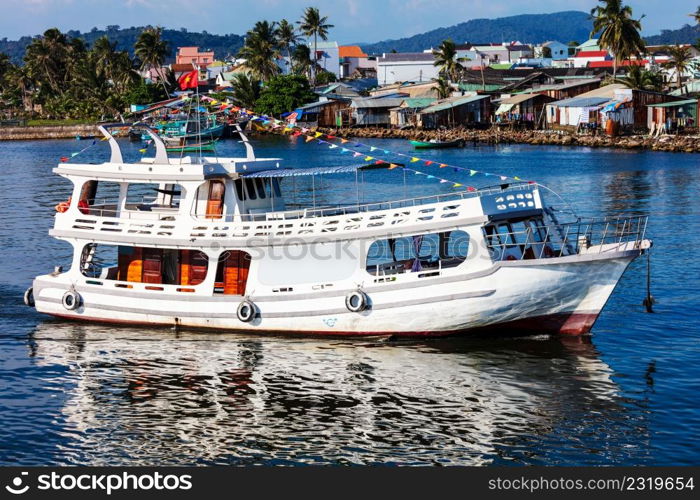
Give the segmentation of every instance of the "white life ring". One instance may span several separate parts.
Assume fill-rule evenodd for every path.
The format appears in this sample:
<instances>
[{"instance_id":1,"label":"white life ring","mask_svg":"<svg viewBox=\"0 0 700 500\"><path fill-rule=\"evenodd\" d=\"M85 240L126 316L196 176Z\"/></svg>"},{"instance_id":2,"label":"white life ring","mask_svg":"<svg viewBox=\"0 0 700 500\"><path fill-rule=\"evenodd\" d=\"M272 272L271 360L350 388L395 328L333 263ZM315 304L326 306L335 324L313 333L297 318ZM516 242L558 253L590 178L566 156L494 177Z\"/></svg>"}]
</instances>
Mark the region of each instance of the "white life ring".
<instances>
[{"instance_id":1,"label":"white life ring","mask_svg":"<svg viewBox=\"0 0 700 500\"><path fill-rule=\"evenodd\" d=\"M23 299L26 306L33 307L35 306L35 304L33 292L33 287L29 287L24 293Z\"/></svg>"},{"instance_id":2,"label":"white life ring","mask_svg":"<svg viewBox=\"0 0 700 500\"><path fill-rule=\"evenodd\" d=\"M347 295L345 301L346 307L349 311L354 312L361 312L367 309L369 305L368 297L362 290L357 290L352 292Z\"/></svg>"},{"instance_id":3,"label":"white life ring","mask_svg":"<svg viewBox=\"0 0 700 500\"><path fill-rule=\"evenodd\" d=\"M65 292L62 298L62 304L66 310L74 310L78 308L81 304L81 297L77 292L73 290L68 290L70 291Z\"/></svg>"},{"instance_id":4,"label":"white life ring","mask_svg":"<svg viewBox=\"0 0 700 500\"><path fill-rule=\"evenodd\" d=\"M256 315L257 309L254 303L248 300L244 300L238 305L237 312L237 316L240 321L246 323L252 321Z\"/></svg>"}]
</instances>

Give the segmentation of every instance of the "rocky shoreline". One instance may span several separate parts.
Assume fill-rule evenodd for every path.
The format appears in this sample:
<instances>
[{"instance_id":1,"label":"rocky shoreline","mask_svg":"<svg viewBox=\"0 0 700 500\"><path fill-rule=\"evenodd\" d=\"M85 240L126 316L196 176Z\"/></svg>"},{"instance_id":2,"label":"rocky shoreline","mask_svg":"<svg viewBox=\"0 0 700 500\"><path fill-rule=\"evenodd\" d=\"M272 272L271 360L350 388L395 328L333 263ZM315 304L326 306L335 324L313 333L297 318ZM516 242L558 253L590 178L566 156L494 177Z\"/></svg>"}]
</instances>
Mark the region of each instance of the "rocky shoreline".
<instances>
[{"instance_id":1,"label":"rocky shoreline","mask_svg":"<svg viewBox=\"0 0 700 500\"><path fill-rule=\"evenodd\" d=\"M31 140L54 139L72 139L78 136L83 136L100 135L96 125L61 125L59 126L35 126L13 127L0 127L0 141L7 140Z\"/></svg>"},{"instance_id":2,"label":"rocky shoreline","mask_svg":"<svg viewBox=\"0 0 700 500\"><path fill-rule=\"evenodd\" d=\"M461 128L456 128L444 131L426 130L402 130L379 128L320 128L319 131L341 137L378 138L393 138L423 140L438 139L448 141L461 139L467 142L487 144L503 144L516 143L538 145L558 145L634 149L647 149L657 151L700 153L700 136L680 135L682 136L666 135L658 137L651 137L647 135L630 135L617 137L581 135L551 131L538 131L528 130L524 131L502 130L495 128L480 130Z\"/></svg>"}]
</instances>

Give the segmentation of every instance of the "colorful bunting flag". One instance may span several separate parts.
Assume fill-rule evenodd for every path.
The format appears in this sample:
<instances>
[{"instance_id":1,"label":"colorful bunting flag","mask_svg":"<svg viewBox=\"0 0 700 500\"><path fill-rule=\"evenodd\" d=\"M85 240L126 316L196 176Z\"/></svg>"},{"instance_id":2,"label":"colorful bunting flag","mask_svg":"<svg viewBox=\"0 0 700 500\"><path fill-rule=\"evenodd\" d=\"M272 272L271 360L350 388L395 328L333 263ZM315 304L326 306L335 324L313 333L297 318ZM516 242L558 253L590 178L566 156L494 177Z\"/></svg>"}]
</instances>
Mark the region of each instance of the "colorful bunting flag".
<instances>
[{"instance_id":1,"label":"colorful bunting flag","mask_svg":"<svg viewBox=\"0 0 700 500\"><path fill-rule=\"evenodd\" d=\"M414 163L420 161L420 159L415 157L412 157L410 161L412 162L410 163Z\"/></svg>"}]
</instances>

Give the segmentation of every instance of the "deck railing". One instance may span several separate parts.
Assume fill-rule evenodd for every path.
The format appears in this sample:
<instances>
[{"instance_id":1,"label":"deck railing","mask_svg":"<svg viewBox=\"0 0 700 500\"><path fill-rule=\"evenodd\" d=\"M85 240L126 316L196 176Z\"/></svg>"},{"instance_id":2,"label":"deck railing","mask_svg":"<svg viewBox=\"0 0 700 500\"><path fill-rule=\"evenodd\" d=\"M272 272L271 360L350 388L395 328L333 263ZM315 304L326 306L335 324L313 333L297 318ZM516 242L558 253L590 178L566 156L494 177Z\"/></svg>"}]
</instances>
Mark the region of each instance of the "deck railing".
<instances>
[{"instance_id":1,"label":"deck railing","mask_svg":"<svg viewBox=\"0 0 700 500\"><path fill-rule=\"evenodd\" d=\"M640 249L645 236L648 216L637 216L625 217L619 216L599 219L581 220L569 223L555 224L531 225L522 230L509 232L486 233L486 243L495 260L514 260L559 257L584 253L600 253L625 249Z\"/></svg>"}]
</instances>

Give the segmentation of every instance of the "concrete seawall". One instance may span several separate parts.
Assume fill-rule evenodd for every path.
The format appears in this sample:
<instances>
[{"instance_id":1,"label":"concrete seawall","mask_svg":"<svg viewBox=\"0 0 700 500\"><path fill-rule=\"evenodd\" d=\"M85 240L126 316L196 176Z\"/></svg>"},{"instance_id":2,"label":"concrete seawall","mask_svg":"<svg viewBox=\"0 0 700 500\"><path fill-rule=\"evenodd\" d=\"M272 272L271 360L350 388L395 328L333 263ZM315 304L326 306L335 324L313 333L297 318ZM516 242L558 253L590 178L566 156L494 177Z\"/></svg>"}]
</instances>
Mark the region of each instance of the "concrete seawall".
<instances>
[{"instance_id":1,"label":"concrete seawall","mask_svg":"<svg viewBox=\"0 0 700 500\"><path fill-rule=\"evenodd\" d=\"M499 130L495 128L484 130L478 130L458 128L442 131L428 130L401 130L378 128L330 128L319 130L325 133L341 137L393 138L423 140L438 139L448 141L462 139L467 142L490 144L509 143L519 143L537 145L563 145L593 147L602 147L628 149L647 149L659 151L700 153L700 136L684 136L666 135L658 137L651 137L647 135L634 135L617 137L563 134L549 131L528 131Z\"/></svg>"},{"instance_id":2,"label":"concrete seawall","mask_svg":"<svg viewBox=\"0 0 700 500\"><path fill-rule=\"evenodd\" d=\"M0 141L5 140L30 140L75 138L77 136L99 135L99 131L95 125L69 125L65 126L36 126L14 127L0 127Z\"/></svg>"}]
</instances>

